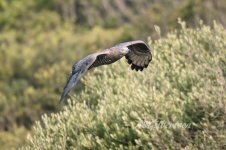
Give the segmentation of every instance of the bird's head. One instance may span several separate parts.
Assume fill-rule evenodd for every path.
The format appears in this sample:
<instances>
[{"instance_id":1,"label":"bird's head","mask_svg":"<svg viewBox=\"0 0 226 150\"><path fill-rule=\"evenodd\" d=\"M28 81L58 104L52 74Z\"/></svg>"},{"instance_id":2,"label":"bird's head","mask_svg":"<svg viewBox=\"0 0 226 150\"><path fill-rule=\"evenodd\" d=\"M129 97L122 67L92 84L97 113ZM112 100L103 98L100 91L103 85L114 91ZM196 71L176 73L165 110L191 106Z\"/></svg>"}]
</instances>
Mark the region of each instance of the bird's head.
<instances>
[{"instance_id":1,"label":"bird's head","mask_svg":"<svg viewBox=\"0 0 226 150\"><path fill-rule=\"evenodd\" d=\"M124 54L127 54L129 52L129 48L128 47L124 47L120 49L120 52Z\"/></svg>"}]
</instances>

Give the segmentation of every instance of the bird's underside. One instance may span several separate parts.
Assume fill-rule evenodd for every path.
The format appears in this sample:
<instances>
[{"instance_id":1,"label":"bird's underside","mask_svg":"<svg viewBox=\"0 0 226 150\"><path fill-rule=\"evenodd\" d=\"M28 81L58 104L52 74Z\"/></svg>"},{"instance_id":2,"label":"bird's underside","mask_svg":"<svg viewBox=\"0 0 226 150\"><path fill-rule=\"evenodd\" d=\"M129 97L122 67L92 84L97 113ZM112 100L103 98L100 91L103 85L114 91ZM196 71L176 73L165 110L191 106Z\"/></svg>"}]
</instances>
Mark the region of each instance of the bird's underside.
<instances>
[{"instance_id":1,"label":"bird's underside","mask_svg":"<svg viewBox=\"0 0 226 150\"><path fill-rule=\"evenodd\" d=\"M133 41L122 43L119 44L111 48L89 55L75 63L72 68L72 71L64 88L64 90L61 96L60 100L61 102L64 98L77 83L83 74L88 70L92 68L113 63L125 56L125 57L130 65L132 70L141 71L145 68L147 68L149 64L152 59L152 55L150 50L146 44L142 41L138 40L140 41Z\"/></svg>"}]
</instances>

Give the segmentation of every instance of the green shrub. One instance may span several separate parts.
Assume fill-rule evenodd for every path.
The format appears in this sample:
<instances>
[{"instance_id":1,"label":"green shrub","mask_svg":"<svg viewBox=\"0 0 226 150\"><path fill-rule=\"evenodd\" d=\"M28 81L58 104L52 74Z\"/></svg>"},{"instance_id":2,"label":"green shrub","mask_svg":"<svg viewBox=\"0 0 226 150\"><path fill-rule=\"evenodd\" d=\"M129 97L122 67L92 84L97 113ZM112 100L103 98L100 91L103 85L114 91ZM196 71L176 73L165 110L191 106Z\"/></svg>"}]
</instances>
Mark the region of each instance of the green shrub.
<instances>
[{"instance_id":1,"label":"green shrub","mask_svg":"<svg viewBox=\"0 0 226 150\"><path fill-rule=\"evenodd\" d=\"M5 131L0 131L0 145L1 145L0 149L3 150L12 150L17 149L22 146L21 145L25 144L26 138L24 138L24 135L27 135L28 131L23 127L16 127L15 129L15 127L11 129L12 130L7 132Z\"/></svg>"},{"instance_id":2,"label":"green shrub","mask_svg":"<svg viewBox=\"0 0 226 150\"><path fill-rule=\"evenodd\" d=\"M181 21L182 29L168 34L166 38L162 38L156 41L149 40L149 44L152 49L153 56L153 60L149 68L142 72L137 72L131 71L127 63L123 60L112 65L99 67L88 73L82 80L85 85L84 90L78 94L71 96L72 98L62 112L48 116L44 115L42 118L42 123L37 122L34 128L34 134L29 137L29 144L21 149L131 149L179 149L183 148L190 149L221 149L225 148L226 140L226 128L225 121L226 111L225 104L226 96L225 92L226 86L225 78L226 56L226 32L222 26L215 24L212 29L208 26L201 25L201 27L194 29L185 28L185 23ZM141 128L138 125L145 121L154 122L187 123L191 123L190 128Z\"/></svg>"}]
</instances>

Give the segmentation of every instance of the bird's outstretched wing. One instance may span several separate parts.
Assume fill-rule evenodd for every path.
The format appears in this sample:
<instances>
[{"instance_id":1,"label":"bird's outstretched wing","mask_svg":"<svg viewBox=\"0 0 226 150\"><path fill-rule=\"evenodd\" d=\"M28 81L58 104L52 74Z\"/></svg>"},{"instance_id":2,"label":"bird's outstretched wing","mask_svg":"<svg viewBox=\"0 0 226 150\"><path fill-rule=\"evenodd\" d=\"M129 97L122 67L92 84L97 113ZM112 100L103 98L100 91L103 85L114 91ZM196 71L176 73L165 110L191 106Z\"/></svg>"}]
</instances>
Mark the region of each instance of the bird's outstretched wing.
<instances>
[{"instance_id":1,"label":"bird's outstretched wing","mask_svg":"<svg viewBox=\"0 0 226 150\"><path fill-rule=\"evenodd\" d=\"M112 59L108 55L108 51L102 51L90 55L82 59L73 65L72 70L67 81L60 99L60 102L62 102L64 98L78 82L83 74L89 69L91 69L91 68L106 64L108 64L112 63Z\"/></svg>"},{"instance_id":2,"label":"bird's outstretched wing","mask_svg":"<svg viewBox=\"0 0 226 150\"><path fill-rule=\"evenodd\" d=\"M148 46L142 41L131 41L133 42L128 42L124 44L124 45L128 47L129 51L125 56L128 61L129 64L131 64L131 69L134 70L134 68L137 72L139 70L141 71L145 68L147 68L149 64L152 59L152 55L150 50Z\"/></svg>"},{"instance_id":3,"label":"bird's outstretched wing","mask_svg":"<svg viewBox=\"0 0 226 150\"><path fill-rule=\"evenodd\" d=\"M87 69L89 69L103 65L111 64L112 63L118 60L119 59L117 59L111 55L107 50L105 53L97 55L96 59L95 60L92 65Z\"/></svg>"},{"instance_id":4,"label":"bird's outstretched wing","mask_svg":"<svg viewBox=\"0 0 226 150\"><path fill-rule=\"evenodd\" d=\"M62 102L65 97L78 82L83 74L85 73L87 67L86 66L86 62L87 60L84 61L80 60L80 61L73 65L72 70L69 76L63 91L60 99L60 103ZM87 62L87 66L89 63L91 62Z\"/></svg>"}]
</instances>

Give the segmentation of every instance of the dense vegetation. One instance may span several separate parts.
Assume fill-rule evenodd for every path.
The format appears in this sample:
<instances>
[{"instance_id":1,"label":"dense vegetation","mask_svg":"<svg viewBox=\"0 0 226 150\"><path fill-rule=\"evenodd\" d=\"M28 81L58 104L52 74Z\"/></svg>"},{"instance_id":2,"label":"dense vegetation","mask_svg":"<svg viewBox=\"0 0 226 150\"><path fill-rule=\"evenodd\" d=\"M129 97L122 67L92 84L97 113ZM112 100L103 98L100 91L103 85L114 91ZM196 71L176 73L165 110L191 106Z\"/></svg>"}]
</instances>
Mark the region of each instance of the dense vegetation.
<instances>
[{"instance_id":1,"label":"dense vegetation","mask_svg":"<svg viewBox=\"0 0 226 150\"><path fill-rule=\"evenodd\" d=\"M224 149L226 145L226 126L225 122L226 116L226 81L226 30L216 24L212 30L209 26L202 26L196 29L186 29L184 21L182 24L182 29L169 34L164 38L154 41L149 40L149 46L153 48L154 59L152 64L147 70L138 73L130 70L127 63L123 60L119 63L108 66L100 67L89 73L83 79L85 86L81 93L74 95L69 105L65 107L62 112L49 116L43 115L43 125L36 123L34 133L29 140L29 144L25 149L100 149L150 149L154 148L159 149ZM142 127L142 122L146 121L155 122L155 120L174 123L178 122L191 123L191 128L154 128Z\"/></svg>"},{"instance_id":2,"label":"dense vegetation","mask_svg":"<svg viewBox=\"0 0 226 150\"><path fill-rule=\"evenodd\" d=\"M226 8L226 4L225 0L187 0L181 1L175 0L171 1L163 0L141 0L137 1L125 0L106 1L100 0L69 0L65 1L59 0L0 0L0 62L1 64L0 71L0 144L2 149L16 148L23 144L27 134L30 130L35 120L39 120L44 113L58 112L60 108L58 106L58 100L72 63L89 53L112 45L116 43L134 39L140 39L147 40L148 35L155 39L164 36L169 31L178 28L177 19L179 17L187 21L189 26L196 27L199 23L201 18L205 24L212 26L213 19L225 26L226 26L225 18ZM160 35L153 31L158 27L153 25L157 25L161 27L161 31ZM80 93L80 89L85 90L81 83L79 87L75 92ZM93 101L99 101L94 96ZM176 51L174 55L178 55Z\"/></svg>"}]
</instances>

